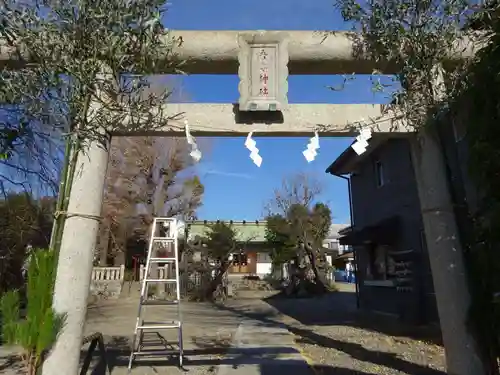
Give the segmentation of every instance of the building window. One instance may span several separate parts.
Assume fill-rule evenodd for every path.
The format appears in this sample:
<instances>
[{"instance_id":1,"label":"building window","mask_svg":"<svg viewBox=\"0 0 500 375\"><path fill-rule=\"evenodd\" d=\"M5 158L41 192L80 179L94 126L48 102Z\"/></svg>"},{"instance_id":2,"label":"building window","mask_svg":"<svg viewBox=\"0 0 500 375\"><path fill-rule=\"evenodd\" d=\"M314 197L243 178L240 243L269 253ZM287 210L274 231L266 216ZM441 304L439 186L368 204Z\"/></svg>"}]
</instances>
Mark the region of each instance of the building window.
<instances>
[{"instance_id":1,"label":"building window","mask_svg":"<svg viewBox=\"0 0 500 375\"><path fill-rule=\"evenodd\" d=\"M349 246L351 245L339 245L339 255L345 252L349 252L353 249Z\"/></svg>"},{"instance_id":2,"label":"building window","mask_svg":"<svg viewBox=\"0 0 500 375\"><path fill-rule=\"evenodd\" d=\"M373 245L368 248L369 258L367 263L366 276L366 280L389 280L395 278L395 262L393 258L389 255L390 248L388 246L380 245Z\"/></svg>"},{"instance_id":3,"label":"building window","mask_svg":"<svg viewBox=\"0 0 500 375\"><path fill-rule=\"evenodd\" d=\"M383 186L385 181L384 180L383 166L381 162L380 161L376 161L375 164L375 171L376 183L377 187L379 187Z\"/></svg>"},{"instance_id":4,"label":"building window","mask_svg":"<svg viewBox=\"0 0 500 375\"><path fill-rule=\"evenodd\" d=\"M334 240L328 239L323 242L323 247L333 250L338 250L338 240L332 239Z\"/></svg>"}]
</instances>

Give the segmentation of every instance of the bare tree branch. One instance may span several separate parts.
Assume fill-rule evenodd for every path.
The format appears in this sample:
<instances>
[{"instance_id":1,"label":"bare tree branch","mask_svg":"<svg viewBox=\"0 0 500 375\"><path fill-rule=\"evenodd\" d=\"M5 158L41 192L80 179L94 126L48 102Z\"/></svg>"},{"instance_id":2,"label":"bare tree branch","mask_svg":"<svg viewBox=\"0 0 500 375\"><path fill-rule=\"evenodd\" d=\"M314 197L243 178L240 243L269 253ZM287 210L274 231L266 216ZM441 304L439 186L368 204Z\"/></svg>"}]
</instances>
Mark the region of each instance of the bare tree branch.
<instances>
[{"instance_id":1,"label":"bare tree branch","mask_svg":"<svg viewBox=\"0 0 500 375\"><path fill-rule=\"evenodd\" d=\"M298 174L287 176L282 179L281 187L274 189L272 198L265 205L266 215L277 214L286 215L289 211L291 206L298 204L308 207L316 200L323 190L323 186L318 179L305 173L298 173Z\"/></svg>"},{"instance_id":2,"label":"bare tree branch","mask_svg":"<svg viewBox=\"0 0 500 375\"><path fill-rule=\"evenodd\" d=\"M152 222L154 217L162 216L175 217L182 219L191 218L201 204L201 200L204 189L199 179L191 170L192 164L187 143L183 139L173 138L133 137L120 137L113 140L111 146L111 151L106 182L103 209L104 220L101 227L99 245L101 252L108 248L108 235L112 234L112 256L125 251L127 239L134 232L147 241L148 227Z\"/></svg>"}]
</instances>

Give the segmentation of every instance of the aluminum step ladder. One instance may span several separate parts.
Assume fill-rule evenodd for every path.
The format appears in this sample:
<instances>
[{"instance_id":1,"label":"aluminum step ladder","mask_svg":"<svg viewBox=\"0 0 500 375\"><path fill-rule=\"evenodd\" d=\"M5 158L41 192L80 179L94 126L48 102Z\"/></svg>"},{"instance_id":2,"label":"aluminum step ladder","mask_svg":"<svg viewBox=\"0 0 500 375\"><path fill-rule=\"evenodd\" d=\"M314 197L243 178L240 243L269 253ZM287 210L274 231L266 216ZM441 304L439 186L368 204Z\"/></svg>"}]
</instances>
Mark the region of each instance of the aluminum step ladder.
<instances>
[{"instance_id":1,"label":"aluminum step ladder","mask_svg":"<svg viewBox=\"0 0 500 375\"><path fill-rule=\"evenodd\" d=\"M183 361L182 318L181 312L180 295L179 258L178 238L179 222L174 218L159 218L155 218L152 226L144 275L142 281L138 312L132 345L132 349L129 361L128 370L130 371L135 359L140 356L149 357L160 355L165 356L172 356L177 354L179 359L179 366L182 367ZM164 339L159 333L160 331L177 329L178 349L145 350L146 343L144 339L145 332L154 333L161 339ZM148 309L146 306L154 306L156 310L163 306L175 306L176 315L176 319L168 320L159 322L145 321L143 317ZM148 288L150 284L163 285L167 284L175 286L175 296L173 300L168 300L152 299L148 298ZM157 275L150 275L152 266L156 263L172 264L175 269L175 279L169 278L171 276L166 274L165 278L161 278ZM162 250L166 252L166 256L158 257L158 250Z\"/></svg>"}]
</instances>

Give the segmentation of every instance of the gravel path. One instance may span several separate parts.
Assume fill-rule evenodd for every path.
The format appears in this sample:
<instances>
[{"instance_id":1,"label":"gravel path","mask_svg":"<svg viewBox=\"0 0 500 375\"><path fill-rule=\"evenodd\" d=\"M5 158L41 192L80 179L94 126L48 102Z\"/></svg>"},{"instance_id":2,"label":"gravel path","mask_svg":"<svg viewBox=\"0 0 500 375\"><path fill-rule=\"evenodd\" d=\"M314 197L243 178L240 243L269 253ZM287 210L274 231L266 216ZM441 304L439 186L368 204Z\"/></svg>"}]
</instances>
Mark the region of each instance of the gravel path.
<instances>
[{"instance_id":1,"label":"gravel path","mask_svg":"<svg viewBox=\"0 0 500 375\"><path fill-rule=\"evenodd\" d=\"M314 367L318 375L357 375L372 374L395 375L446 375L444 349L432 341L439 341L434 332L419 330L399 324L392 319L363 315L356 311L354 294L350 286L341 286L340 292L325 298L299 301L282 300L268 301L271 305L285 315L284 320L295 337L296 342L303 354Z\"/></svg>"},{"instance_id":2,"label":"gravel path","mask_svg":"<svg viewBox=\"0 0 500 375\"><path fill-rule=\"evenodd\" d=\"M296 341L302 351L320 374L328 375L333 374L353 374L416 375L445 375L444 353L442 348L436 345L417 340L387 336L379 333L351 327L331 327L315 326L296 330Z\"/></svg>"}]
</instances>

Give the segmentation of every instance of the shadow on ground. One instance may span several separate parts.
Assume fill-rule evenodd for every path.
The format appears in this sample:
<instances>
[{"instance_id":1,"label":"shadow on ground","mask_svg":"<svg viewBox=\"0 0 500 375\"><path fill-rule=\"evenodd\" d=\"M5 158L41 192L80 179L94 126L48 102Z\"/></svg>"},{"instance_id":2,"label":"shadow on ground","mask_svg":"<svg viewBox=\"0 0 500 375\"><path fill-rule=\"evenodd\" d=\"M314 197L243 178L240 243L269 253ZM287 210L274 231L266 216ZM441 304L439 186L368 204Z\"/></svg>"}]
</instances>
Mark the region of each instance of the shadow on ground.
<instances>
[{"instance_id":1,"label":"shadow on ground","mask_svg":"<svg viewBox=\"0 0 500 375\"><path fill-rule=\"evenodd\" d=\"M396 321L394 318L362 311L356 308L356 298L355 293L339 291L338 292L330 293L322 297L302 299L294 298L287 298L280 294L264 299L265 302L281 313L294 319L306 326L347 326L376 332L395 337L404 337L427 342L442 346L442 340L439 327L425 326L414 326ZM307 304L307 308L303 307ZM314 310L314 314L310 313Z\"/></svg>"},{"instance_id":2,"label":"shadow on ground","mask_svg":"<svg viewBox=\"0 0 500 375\"><path fill-rule=\"evenodd\" d=\"M386 352L367 349L361 345L342 341L323 336L306 329L301 329L290 327L289 330L297 336L297 343L306 343L316 345L327 348L331 348L346 353L351 357L362 361L371 363L380 366L384 366L407 374L444 375L444 372L427 367L412 363L400 358L394 354Z\"/></svg>"},{"instance_id":3,"label":"shadow on ground","mask_svg":"<svg viewBox=\"0 0 500 375\"><path fill-rule=\"evenodd\" d=\"M207 316L201 310L191 314L193 321L200 321L204 324L224 324L224 317L234 314L241 319L253 319L270 326L284 326L295 335L297 343L306 343L333 349L345 353L354 359L394 369L409 374L436 375L444 375L443 372L412 363L391 353L366 348L356 343L342 341L316 333L307 326L339 326L359 328L393 336L417 337L416 332L424 339L423 333L380 317L359 313L356 308L355 294L347 292L336 292L321 298L299 299L292 299L276 296L264 299L258 303L241 301L214 306L218 311L227 313ZM231 348L231 339L227 337L215 337L204 335L189 337L190 348L184 351L184 363L187 370L202 366L207 367L209 373L217 374L219 366L226 365L235 368L247 364L258 364L260 368L260 375L276 375L285 373L289 375L308 375L303 363L298 361L283 359L272 361L272 359L288 353L295 349L288 347L272 347L267 350L266 357L269 361L262 361L262 352L253 348ZM122 374L128 365L130 350L130 335L105 336L106 346L106 360L113 374ZM157 373L164 371L174 374L182 374L176 370L178 358L174 358L151 361L142 360L136 364L157 367ZM361 371L335 366L317 365L313 367L319 375L369 375ZM96 354L87 374L97 375L106 374L106 363ZM107 322L114 309L100 308L89 308L96 320ZM0 372L8 368L12 368L12 358L0 358ZM283 322L283 315L293 318L301 324ZM81 359L85 358L86 350L82 350ZM222 317L214 323L218 316Z\"/></svg>"},{"instance_id":4,"label":"shadow on ground","mask_svg":"<svg viewBox=\"0 0 500 375\"><path fill-rule=\"evenodd\" d=\"M305 375L304 370L300 369L300 365L295 361L290 360L290 361L283 360L276 364L265 364L260 366L260 375L275 375L279 374L296 375ZM373 375L373 374L341 367L322 365L314 366L314 373L321 375Z\"/></svg>"},{"instance_id":5,"label":"shadow on ground","mask_svg":"<svg viewBox=\"0 0 500 375\"><path fill-rule=\"evenodd\" d=\"M305 368L303 361L281 359L272 361L281 355L293 352L294 348L280 347L267 347L265 358L270 361L262 361L262 351L258 348L232 348L230 354L227 347L217 347L199 348L185 351L184 364L185 369L180 369L180 372L189 372L189 368L200 366L208 366L208 373L218 374L219 366L226 365L237 370L238 366L259 364L260 375L275 375L279 374L296 375L309 375L309 370ZM113 337L107 344L107 364L113 375L115 369L127 367L130 353L128 337ZM143 360L137 361L135 366L151 366L157 374L162 370L172 371L178 367L178 357L173 357L166 360ZM313 367L317 374L326 375L370 375L367 373L334 366L319 365ZM107 375L106 363L97 357L86 375ZM221 355L219 359L203 359L207 356ZM81 357L85 357L86 351L82 351ZM210 342L209 346L214 344Z\"/></svg>"},{"instance_id":6,"label":"shadow on ground","mask_svg":"<svg viewBox=\"0 0 500 375\"><path fill-rule=\"evenodd\" d=\"M95 353L90 369L86 374L99 375L103 375L107 374L106 369L107 365L111 372L118 368L125 368L128 366L131 350L130 336L113 336L105 338L106 344L106 362ZM210 361L203 359L204 356L222 356L226 354L230 344L230 340L226 339L212 339L205 337L191 337L191 341L196 348L184 350L184 366L190 366L213 365L214 368L223 362L220 359ZM134 361L134 367L139 365L156 367L161 368L172 368L178 367L178 356L162 356L160 361L157 355L155 359L149 359L145 358ZM153 334L157 334L159 343L154 344L153 340L147 339L150 345L164 346L167 349L177 349L177 343L167 341L157 333ZM87 353L87 349L81 351L80 356L82 362ZM202 359L196 360L197 356Z\"/></svg>"},{"instance_id":7,"label":"shadow on ground","mask_svg":"<svg viewBox=\"0 0 500 375\"><path fill-rule=\"evenodd\" d=\"M23 363L20 357L16 355L3 355L1 356L0 357L0 373L4 373L4 371L10 370L11 372L16 373L21 373L24 369Z\"/></svg>"},{"instance_id":8,"label":"shadow on ground","mask_svg":"<svg viewBox=\"0 0 500 375\"><path fill-rule=\"evenodd\" d=\"M368 349L358 344L338 340L318 334L307 328L308 325L346 326L375 331L388 335L403 336L410 332L412 328L406 328L407 331L402 332L384 325L389 323L375 318L369 319L369 314L361 314L356 311L355 300L351 302L352 293L335 292L330 295L319 298L297 299L291 299L278 296L266 299L267 303L274 308L269 313L248 311L237 306L217 305L217 308L230 311L246 318L255 319L269 325L284 325L278 318L283 314L296 319L302 325L285 324L286 328L296 336L296 342L311 344L326 348L331 348L347 354L354 359L374 364L379 366L383 366L409 374L436 375L444 375L444 372L404 360L393 353ZM315 369L322 370L322 374L363 374L358 371L343 368L328 367L321 369L316 365ZM404 328L401 324L400 330ZM313 319L309 315L314 315Z\"/></svg>"},{"instance_id":9,"label":"shadow on ground","mask_svg":"<svg viewBox=\"0 0 500 375\"><path fill-rule=\"evenodd\" d=\"M234 368L238 368L238 366L247 364L260 363L259 367L260 375L275 375L279 374L296 375L308 375L307 371L302 367L303 363L293 360L280 360L277 362L262 363L261 357L254 357L248 352L252 349L238 351L235 357L223 360L198 360L189 361L189 355L198 356L209 353L214 354L225 354L227 350L220 348L216 348L203 351L198 350L194 351L186 351L186 366L209 366L209 373L216 374L220 365L229 365ZM125 368L128 364L128 358L130 351L125 338L115 337L115 341L109 343L107 351L108 363L113 374L115 369L121 367ZM367 373L342 367L322 365L314 365L315 374L326 375L373 375ZM177 367L177 358L173 358L169 360L155 361L141 361L138 366L142 365L152 366L157 370L170 370ZM5 358L0 356L0 373L8 369L13 370L12 365L16 365L15 372L21 374L23 369L18 358L14 357ZM86 375L107 375L106 364L99 359L92 364L91 368ZM271 348L269 352L270 360L274 356L285 352L285 348ZM87 352L82 351L82 358ZM190 372L185 369L180 372Z\"/></svg>"}]
</instances>

